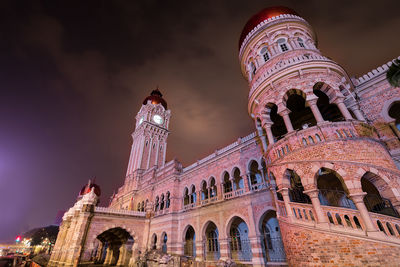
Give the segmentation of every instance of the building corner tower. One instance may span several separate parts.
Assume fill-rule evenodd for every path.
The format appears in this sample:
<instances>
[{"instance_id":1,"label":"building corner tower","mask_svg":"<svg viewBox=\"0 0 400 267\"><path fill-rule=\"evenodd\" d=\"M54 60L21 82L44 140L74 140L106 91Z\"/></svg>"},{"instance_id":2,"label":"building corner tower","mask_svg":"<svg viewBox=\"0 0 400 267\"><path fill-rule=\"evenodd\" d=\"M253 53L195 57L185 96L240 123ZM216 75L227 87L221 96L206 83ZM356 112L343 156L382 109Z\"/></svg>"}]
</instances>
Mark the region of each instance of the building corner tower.
<instances>
[{"instance_id":1,"label":"building corner tower","mask_svg":"<svg viewBox=\"0 0 400 267\"><path fill-rule=\"evenodd\" d=\"M365 115L360 108L355 95L355 87L344 69L337 63L321 54L317 47L316 36L311 26L293 10L285 7L271 7L263 10L252 17L245 26L239 41L239 59L242 72L250 87L248 107L249 114L253 118L264 147L263 153L267 163L269 178L272 184L276 183L278 191L276 205L279 223L289 266L299 266L305 263L324 265L328 263L362 265L367 263L373 266L398 262L396 254L400 252L400 241L387 235L394 235L394 225L389 224L390 216L398 218L400 209L399 172L373 125L366 123Z\"/></svg>"}]
</instances>

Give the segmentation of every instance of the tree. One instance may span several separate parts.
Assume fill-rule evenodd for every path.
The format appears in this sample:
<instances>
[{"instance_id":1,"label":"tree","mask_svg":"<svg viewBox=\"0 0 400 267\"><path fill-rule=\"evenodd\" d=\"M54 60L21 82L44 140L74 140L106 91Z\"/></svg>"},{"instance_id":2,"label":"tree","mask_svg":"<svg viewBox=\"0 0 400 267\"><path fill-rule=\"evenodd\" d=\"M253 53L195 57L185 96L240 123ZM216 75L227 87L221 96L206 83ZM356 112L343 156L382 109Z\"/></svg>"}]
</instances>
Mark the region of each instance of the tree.
<instances>
[{"instance_id":1,"label":"tree","mask_svg":"<svg viewBox=\"0 0 400 267\"><path fill-rule=\"evenodd\" d=\"M389 83L394 87L400 87L400 60L398 59L394 59L386 74L386 77Z\"/></svg>"}]
</instances>

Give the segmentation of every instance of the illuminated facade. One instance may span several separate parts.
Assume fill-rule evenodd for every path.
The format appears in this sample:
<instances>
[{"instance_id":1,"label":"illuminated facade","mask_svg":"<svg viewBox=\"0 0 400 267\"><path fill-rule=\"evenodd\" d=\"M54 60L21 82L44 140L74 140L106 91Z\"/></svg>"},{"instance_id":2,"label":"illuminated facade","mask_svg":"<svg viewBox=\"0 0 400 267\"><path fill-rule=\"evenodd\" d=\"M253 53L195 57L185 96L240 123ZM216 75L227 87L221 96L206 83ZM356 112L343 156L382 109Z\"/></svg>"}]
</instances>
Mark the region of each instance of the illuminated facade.
<instances>
[{"instance_id":1,"label":"illuminated facade","mask_svg":"<svg viewBox=\"0 0 400 267\"><path fill-rule=\"evenodd\" d=\"M215 266L232 262L256 266L341 266L392 266L398 264L400 251L400 172L398 168L400 160L400 88L393 88L387 83L385 75L390 62L358 78L350 78L345 70L334 61L322 55L317 47L315 33L309 24L292 10L283 7L267 8L252 17L244 28L239 44L239 58L242 72L250 87L248 107L249 114L254 120L256 132L244 137L187 167L183 167L176 159L165 163L169 122L171 113L158 89L146 98L136 117L136 124L125 183L112 198L108 207L97 207L100 191L97 185L90 183L83 188L75 205L65 214L49 266L76 266L80 263L101 263L107 265L135 266L146 261L149 266Z\"/></svg>"}]
</instances>

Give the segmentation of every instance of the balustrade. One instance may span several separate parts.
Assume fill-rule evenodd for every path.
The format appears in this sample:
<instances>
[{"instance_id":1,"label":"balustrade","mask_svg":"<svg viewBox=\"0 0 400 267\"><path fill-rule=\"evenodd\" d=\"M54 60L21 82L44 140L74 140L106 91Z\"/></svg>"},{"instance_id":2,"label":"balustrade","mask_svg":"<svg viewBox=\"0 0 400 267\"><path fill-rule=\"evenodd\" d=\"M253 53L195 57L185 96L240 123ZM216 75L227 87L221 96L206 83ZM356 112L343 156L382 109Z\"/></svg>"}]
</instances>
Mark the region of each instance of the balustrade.
<instances>
[{"instance_id":1,"label":"balustrade","mask_svg":"<svg viewBox=\"0 0 400 267\"><path fill-rule=\"evenodd\" d=\"M337 226L341 226L345 228L350 228L356 230L365 230L364 222L362 222L362 218L360 212L357 210L345 208L326 206L322 206L323 213L327 216L329 224L333 224Z\"/></svg>"},{"instance_id":2,"label":"balustrade","mask_svg":"<svg viewBox=\"0 0 400 267\"><path fill-rule=\"evenodd\" d=\"M395 217L379 214L375 214L377 213L369 212L370 216L373 222L379 230L389 236L400 238L400 219L398 218L393 218Z\"/></svg>"},{"instance_id":3,"label":"balustrade","mask_svg":"<svg viewBox=\"0 0 400 267\"><path fill-rule=\"evenodd\" d=\"M272 161L279 159L291 154L295 150L311 145L315 145L327 141L331 141L341 139L346 139L364 137L375 138L376 134L371 127L364 123L359 121L341 121L339 122L333 122L325 123L304 129L294 131L291 133L287 134L279 140L274 143L270 143L267 152Z\"/></svg>"},{"instance_id":4,"label":"balustrade","mask_svg":"<svg viewBox=\"0 0 400 267\"><path fill-rule=\"evenodd\" d=\"M93 211L100 213L106 213L120 215L129 215L134 216L145 217L146 213L146 212L135 211L129 210L121 210L113 209L105 207L95 207L95 210Z\"/></svg>"}]
</instances>

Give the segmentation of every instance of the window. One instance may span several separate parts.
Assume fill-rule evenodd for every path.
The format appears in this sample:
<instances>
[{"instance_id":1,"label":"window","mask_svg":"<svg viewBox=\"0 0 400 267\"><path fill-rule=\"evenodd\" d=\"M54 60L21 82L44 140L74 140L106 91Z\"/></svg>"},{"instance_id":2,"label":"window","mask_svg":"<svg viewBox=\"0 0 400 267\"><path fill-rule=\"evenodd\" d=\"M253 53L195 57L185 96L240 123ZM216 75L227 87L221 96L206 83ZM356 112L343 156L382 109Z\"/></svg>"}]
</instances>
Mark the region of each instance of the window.
<instances>
[{"instance_id":1,"label":"window","mask_svg":"<svg viewBox=\"0 0 400 267\"><path fill-rule=\"evenodd\" d=\"M310 136L308 137L310 144L314 144L314 141L312 137Z\"/></svg>"},{"instance_id":2,"label":"window","mask_svg":"<svg viewBox=\"0 0 400 267\"><path fill-rule=\"evenodd\" d=\"M307 142L305 138L302 138L303 145L306 146L307 146Z\"/></svg>"},{"instance_id":3,"label":"window","mask_svg":"<svg viewBox=\"0 0 400 267\"><path fill-rule=\"evenodd\" d=\"M287 44L285 39L283 38L281 38L277 40L279 46L282 52L288 51L289 49L288 44Z\"/></svg>"},{"instance_id":4,"label":"window","mask_svg":"<svg viewBox=\"0 0 400 267\"><path fill-rule=\"evenodd\" d=\"M300 47L305 48L305 46L303 40L300 38L297 39L297 40Z\"/></svg>"},{"instance_id":5,"label":"window","mask_svg":"<svg viewBox=\"0 0 400 267\"><path fill-rule=\"evenodd\" d=\"M265 63L266 62L271 58L269 56L267 47L263 47L260 52L260 53L263 57Z\"/></svg>"},{"instance_id":6,"label":"window","mask_svg":"<svg viewBox=\"0 0 400 267\"><path fill-rule=\"evenodd\" d=\"M252 61L250 64L250 69L253 75L255 75L256 71L256 67L254 63Z\"/></svg>"},{"instance_id":7,"label":"window","mask_svg":"<svg viewBox=\"0 0 400 267\"><path fill-rule=\"evenodd\" d=\"M321 142L321 139L319 135L317 133L316 136L317 142Z\"/></svg>"}]
</instances>

